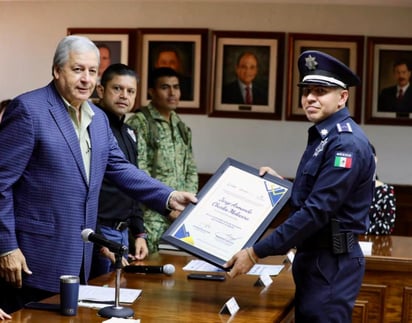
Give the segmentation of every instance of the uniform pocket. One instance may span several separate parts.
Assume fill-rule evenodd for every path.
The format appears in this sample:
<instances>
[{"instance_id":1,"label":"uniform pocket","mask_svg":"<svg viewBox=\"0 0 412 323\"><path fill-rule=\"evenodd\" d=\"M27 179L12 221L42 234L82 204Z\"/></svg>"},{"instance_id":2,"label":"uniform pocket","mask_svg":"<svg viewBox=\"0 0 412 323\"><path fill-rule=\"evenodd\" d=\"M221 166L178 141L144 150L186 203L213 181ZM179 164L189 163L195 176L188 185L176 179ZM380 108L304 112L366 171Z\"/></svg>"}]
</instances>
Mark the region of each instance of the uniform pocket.
<instances>
[{"instance_id":1,"label":"uniform pocket","mask_svg":"<svg viewBox=\"0 0 412 323\"><path fill-rule=\"evenodd\" d=\"M317 178L318 172L321 165L321 159L317 157L318 158L313 158L308 161L303 169L302 174L300 181L300 187L302 190L306 190L310 192Z\"/></svg>"},{"instance_id":2,"label":"uniform pocket","mask_svg":"<svg viewBox=\"0 0 412 323\"><path fill-rule=\"evenodd\" d=\"M339 270L339 257L335 257L331 255L326 252L320 252L318 255L316 263L317 268L320 276L324 279L327 284L331 284L336 276Z\"/></svg>"}]
</instances>

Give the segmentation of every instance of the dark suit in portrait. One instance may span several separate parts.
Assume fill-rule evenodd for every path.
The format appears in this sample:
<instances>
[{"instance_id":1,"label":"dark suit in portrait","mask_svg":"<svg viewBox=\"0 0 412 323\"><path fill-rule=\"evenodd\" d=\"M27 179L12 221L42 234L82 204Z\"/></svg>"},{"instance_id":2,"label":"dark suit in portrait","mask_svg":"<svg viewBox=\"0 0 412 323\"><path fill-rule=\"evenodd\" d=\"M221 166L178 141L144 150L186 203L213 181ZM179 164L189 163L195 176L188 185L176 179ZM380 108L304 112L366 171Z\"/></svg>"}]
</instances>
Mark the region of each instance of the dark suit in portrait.
<instances>
[{"instance_id":1,"label":"dark suit in portrait","mask_svg":"<svg viewBox=\"0 0 412 323\"><path fill-rule=\"evenodd\" d=\"M398 91L397 86L391 86L393 87L383 88L379 96L378 105L378 112L387 112L408 113L412 113L412 89L410 85L403 95L402 99L398 99Z\"/></svg>"},{"instance_id":2,"label":"dark suit in portrait","mask_svg":"<svg viewBox=\"0 0 412 323\"><path fill-rule=\"evenodd\" d=\"M194 99L193 81L191 77L185 76L184 76L180 74L179 77L179 82L181 93L180 101L181 100L186 101L190 101Z\"/></svg>"},{"instance_id":3,"label":"dark suit in portrait","mask_svg":"<svg viewBox=\"0 0 412 323\"><path fill-rule=\"evenodd\" d=\"M244 99L240 85L238 80L236 80L230 83L229 83L223 87L222 96L222 103L227 104L247 104ZM268 95L267 91L262 87L260 87L257 83L253 83L252 88L252 105L268 105Z\"/></svg>"}]
</instances>

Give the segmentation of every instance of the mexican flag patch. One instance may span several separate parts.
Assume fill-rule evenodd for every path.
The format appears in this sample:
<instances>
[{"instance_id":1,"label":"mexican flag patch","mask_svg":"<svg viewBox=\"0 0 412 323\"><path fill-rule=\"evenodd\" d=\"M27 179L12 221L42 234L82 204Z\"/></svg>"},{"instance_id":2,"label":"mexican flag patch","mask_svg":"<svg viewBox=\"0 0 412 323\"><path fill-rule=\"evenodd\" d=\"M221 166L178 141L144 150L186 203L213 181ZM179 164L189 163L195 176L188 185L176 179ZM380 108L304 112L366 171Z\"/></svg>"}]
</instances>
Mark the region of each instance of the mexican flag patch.
<instances>
[{"instance_id":1,"label":"mexican flag patch","mask_svg":"<svg viewBox=\"0 0 412 323\"><path fill-rule=\"evenodd\" d=\"M352 155L348 153L345 153L337 152L335 156L334 165L334 167L347 168L351 168L352 164Z\"/></svg>"}]
</instances>

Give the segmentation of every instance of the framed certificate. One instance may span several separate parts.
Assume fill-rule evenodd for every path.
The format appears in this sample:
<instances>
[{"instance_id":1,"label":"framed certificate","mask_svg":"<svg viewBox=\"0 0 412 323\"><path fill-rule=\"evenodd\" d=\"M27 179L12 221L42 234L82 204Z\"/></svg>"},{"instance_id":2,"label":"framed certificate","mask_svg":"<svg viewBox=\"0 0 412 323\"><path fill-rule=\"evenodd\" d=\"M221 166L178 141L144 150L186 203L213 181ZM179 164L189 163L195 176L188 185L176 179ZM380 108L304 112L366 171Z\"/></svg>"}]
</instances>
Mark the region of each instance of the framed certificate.
<instances>
[{"instance_id":1,"label":"framed certificate","mask_svg":"<svg viewBox=\"0 0 412 323\"><path fill-rule=\"evenodd\" d=\"M258 169L248 166L228 157L198 194L198 204L187 206L180 216L176 219L164 234L162 239L171 244L221 268L235 253L244 248L251 246L260 238L290 197L292 182L269 175L259 176Z\"/></svg>"}]
</instances>

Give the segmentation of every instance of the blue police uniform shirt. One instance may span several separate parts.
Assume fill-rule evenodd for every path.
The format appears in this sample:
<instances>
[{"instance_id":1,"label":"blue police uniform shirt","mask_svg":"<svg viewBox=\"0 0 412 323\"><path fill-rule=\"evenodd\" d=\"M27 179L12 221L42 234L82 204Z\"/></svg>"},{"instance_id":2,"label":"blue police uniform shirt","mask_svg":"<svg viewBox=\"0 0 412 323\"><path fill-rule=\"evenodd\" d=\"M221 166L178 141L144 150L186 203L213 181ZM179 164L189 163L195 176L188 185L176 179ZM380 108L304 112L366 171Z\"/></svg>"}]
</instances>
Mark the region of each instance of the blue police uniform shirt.
<instances>
[{"instance_id":1,"label":"blue police uniform shirt","mask_svg":"<svg viewBox=\"0 0 412 323\"><path fill-rule=\"evenodd\" d=\"M290 217L267 237L255 244L254 250L260 258L276 254L285 254L291 248L301 245L306 239L311 238L329 226L329 222L332 217L340 220L340 231L348 231L358 234L364 233L369 225L368 211L373 197L374 187L375 161L367 138L363 131L351 118L346 106L321 122L312 126L308 131L308 143L297 170L294 182L290 201L292 210Z\"/></svg>"}]
</instances>

